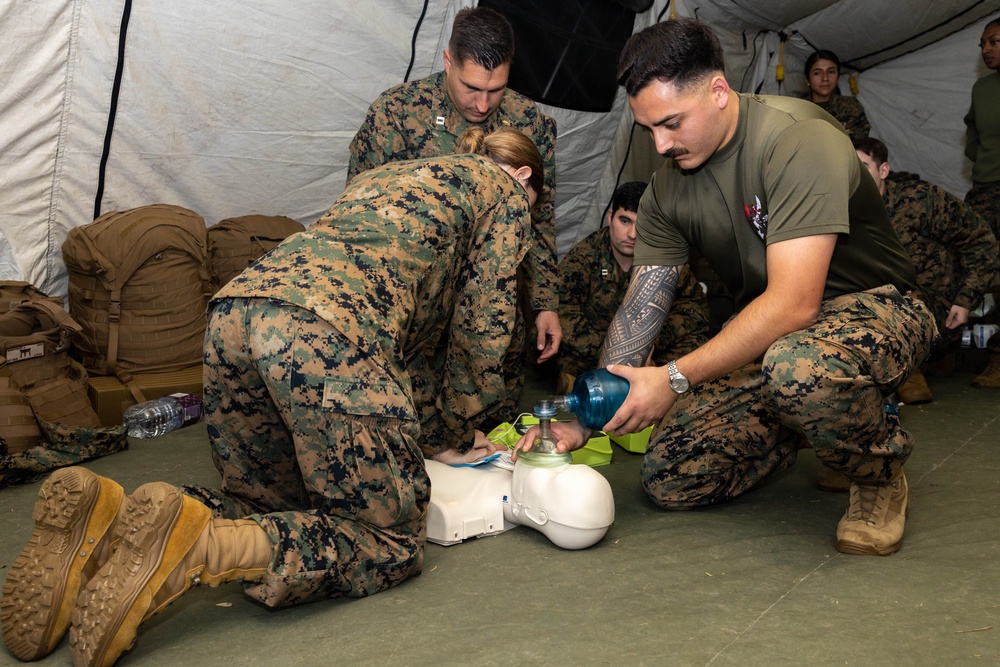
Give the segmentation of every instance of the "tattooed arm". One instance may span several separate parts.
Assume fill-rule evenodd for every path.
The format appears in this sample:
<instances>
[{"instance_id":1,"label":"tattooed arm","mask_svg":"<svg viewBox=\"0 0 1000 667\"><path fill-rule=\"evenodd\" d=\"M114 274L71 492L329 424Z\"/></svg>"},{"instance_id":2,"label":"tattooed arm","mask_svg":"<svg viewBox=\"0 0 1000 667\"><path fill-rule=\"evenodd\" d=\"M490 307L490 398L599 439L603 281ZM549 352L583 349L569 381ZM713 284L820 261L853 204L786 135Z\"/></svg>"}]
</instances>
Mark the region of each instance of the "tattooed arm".
<instances>
[{"instance_id":1,"label":"tattooed arm","mask_svg":"<svg viewBox=\"0 0 1000 667\"><path fill-rule=\"evenodd\" d=\"M777 339L793 331L800 330L814 323L820 311L827 274L838 237L832 233L797 238L770 244L767 249L767 288L734 317L719 333L702 346L677 360L677 367L694 385L716 378L760 358ZM664 367L631 368L623 364L612 365L609 370L626 378L631 383L628 398L605 428L623 433L636 432L661 419L672 407L678 396L670 389L668 373Z\"/></svg>"},{"instance_id":2,"label":"tattooed arm","mask_svg":"<svg viewBox=\"0 0 1000 667\"><path fill-rule=\"evenodd\" d=\"M622 364L632 366L643 366L648 358L653 345L657 338L675 297L680 266L636 266L623 302L611 322L600 356L598 366L603 368L609 364Z\"/></svg>"}]
</instances>

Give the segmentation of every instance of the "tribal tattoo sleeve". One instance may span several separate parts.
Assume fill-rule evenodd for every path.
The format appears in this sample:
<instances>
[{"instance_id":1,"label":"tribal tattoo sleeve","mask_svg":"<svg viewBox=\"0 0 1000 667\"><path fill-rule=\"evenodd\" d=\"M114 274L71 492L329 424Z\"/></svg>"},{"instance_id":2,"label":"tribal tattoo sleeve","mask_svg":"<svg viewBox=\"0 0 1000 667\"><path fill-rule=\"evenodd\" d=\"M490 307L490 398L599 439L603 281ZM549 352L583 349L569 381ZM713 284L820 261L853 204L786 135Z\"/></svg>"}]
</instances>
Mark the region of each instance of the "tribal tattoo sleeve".
<instances>
[{"instance_id":1,"label":"tribal tattoo sleeve","mask_svg":"<svg viewBox=\"0 0 1000 667\"><path fill-rule=\"evenodd\" d=\"M598 367L619 363L632 366L643 366L646 361L674 300L678 283L679 266L636 266L623 302L617 311L609 327L601 353Z\"/></svg>"}]
</instances>

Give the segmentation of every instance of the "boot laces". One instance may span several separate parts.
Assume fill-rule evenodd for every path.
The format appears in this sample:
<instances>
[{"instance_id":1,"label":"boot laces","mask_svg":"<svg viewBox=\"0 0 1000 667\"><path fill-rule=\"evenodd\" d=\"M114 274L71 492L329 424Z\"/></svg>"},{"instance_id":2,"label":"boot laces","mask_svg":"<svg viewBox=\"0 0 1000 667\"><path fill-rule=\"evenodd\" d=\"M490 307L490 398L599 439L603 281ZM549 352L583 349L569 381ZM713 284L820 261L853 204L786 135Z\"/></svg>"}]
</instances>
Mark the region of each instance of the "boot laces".
<instances>
[{"instance_id":1,"label":"boot laces","mask_svg":"<svg viewBox=\"0 0 1000 667\"><path fill-rule=\"evenodd\" d=\"M851 491L850 518L863 521L869 525L875 526L886 514L893 489L893 485L854 484Z\"/></svg>"}]
</instances>

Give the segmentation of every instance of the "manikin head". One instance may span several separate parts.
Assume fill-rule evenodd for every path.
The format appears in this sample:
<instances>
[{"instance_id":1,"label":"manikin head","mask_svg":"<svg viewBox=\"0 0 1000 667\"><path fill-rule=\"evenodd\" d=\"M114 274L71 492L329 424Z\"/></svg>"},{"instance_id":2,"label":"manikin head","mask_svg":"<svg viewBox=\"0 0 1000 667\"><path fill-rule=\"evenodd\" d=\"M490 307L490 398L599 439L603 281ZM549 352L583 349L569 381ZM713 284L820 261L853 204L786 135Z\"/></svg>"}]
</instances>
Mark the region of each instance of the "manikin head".
<instances>
[{"instance_id":1,"label":"manikin head","mask_svg":"<svg viewBox=\"0 0 1000 667\"><path fill-rule=\"evenodd\" d=\"M455 19L448 47L443 54L446 88L453 103L464 118L471 123L482 123L499 107L506 89L514 52L513 30L509 22L500 13L488 8L473 7L460 10Z\"/></svg>"},{"instance_id":2,"label":"manikin head","mask_svg":"<svg viewBox=\"0 0 1000 667\"><path fill-rule=\"evenodd\" d=\"M473 537L497 534L517 525L524 525L542 533L558 546L567 549L585 549L601 540L614 520L614 500L610 485L602 475L588 466L570 463L573 457L567 454L540 454L528 451L520 453L512 469L489 464L476 467L452 466L433 460L425 460L425 466L431 481L431 493L428 511L427 539L438 544L452 545Z\"/></svg>"},{"instance_id":3,"label":"manikin head","mask_svg":"<svg viewBox=\"0 0 1000 667\"><path fill-rule=\"evenodd\" d=\"M855 138L853 143L860 160L867 170L872 176L881 194L885 194L886 187L885 182L890 173L887 148L883 142L874 138Z\"/></svg>"},{"instance_id":4,"label":"manikin head","mask_svg":"<svg viewBox=\"0 0 1000 667\"><path fill-rule=\"evenodd\" d=\"M508 521L536 529L558 546L567 549L582 549L594 545L602 539L614 520L614 502L612 490L606 478L589 466L571 464L571 456L567 454L545 454L521 451L514 467L509 502L504 503L504 515Z\"/></svg>"}]
</instances>

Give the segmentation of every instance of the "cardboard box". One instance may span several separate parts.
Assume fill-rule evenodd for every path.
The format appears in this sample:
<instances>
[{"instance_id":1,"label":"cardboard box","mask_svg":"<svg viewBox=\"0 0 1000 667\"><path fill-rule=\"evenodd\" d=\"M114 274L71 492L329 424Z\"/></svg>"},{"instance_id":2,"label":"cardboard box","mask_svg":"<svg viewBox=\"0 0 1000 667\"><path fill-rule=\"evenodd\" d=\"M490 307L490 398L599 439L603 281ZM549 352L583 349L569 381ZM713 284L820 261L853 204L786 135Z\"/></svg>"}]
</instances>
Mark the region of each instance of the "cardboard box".
<instances>
[{"instance_id":1,"label":"cardboard box","mask_svg":"<svg viewBox=\"0 0 1000 667\"><path fill-rule=\"evenodd\" d=\"M121 424L124 410L136 402L128 388L118 378L111 376L90 376L88 384L88 394L95 411L98 415L102 426L113 426ZM176 371L154 373L134 374L132 376L148 401L170 394L181 392L203 396L202 364Z\"/></svg>"}]
</instances>

